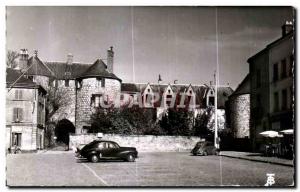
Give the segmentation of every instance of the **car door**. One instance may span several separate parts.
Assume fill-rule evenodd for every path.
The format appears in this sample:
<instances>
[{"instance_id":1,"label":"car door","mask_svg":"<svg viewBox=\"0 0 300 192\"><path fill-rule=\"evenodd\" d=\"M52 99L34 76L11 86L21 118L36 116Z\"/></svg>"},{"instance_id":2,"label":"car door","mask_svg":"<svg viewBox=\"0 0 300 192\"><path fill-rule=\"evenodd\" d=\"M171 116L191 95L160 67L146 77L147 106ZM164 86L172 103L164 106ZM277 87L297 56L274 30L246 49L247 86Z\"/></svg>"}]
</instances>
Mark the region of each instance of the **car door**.
<instances>
[{"instance_id":1,"label":"car door","mask_svg":"<svg viewBox=\"0 0 300 192\"><path fill-rule=\"evenodd\" d=\"M111 142L107 142L108 152L110 157L113 158L119 158L119 148L115 143Z\"/></svg>"},{"instance_id":2,"label":"car door","mask_svg":"<svg viewBox=\"0 0 300 192\"><path fill-rule=\"evenodd\" d=\"M99 147L99 152L100 152L102 157L105 158L111 157L110 156L110 151L108 147L108 143L106 142L103 142L99 143L98 149Z\"/></svg>"}]
</instances>

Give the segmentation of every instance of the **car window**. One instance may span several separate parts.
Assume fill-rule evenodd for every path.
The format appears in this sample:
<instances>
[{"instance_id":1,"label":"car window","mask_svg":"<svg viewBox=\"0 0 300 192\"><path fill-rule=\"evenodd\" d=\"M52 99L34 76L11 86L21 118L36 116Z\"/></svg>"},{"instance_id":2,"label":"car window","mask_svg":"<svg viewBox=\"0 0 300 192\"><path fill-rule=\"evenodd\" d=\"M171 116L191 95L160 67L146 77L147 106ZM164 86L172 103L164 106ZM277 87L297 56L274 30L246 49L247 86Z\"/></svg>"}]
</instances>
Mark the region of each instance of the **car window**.
<instances>
[{"instance_id":1,"label":"car window","mask_svg":"<svg viewBox=\"0 0 300 192\"><path fill-rule=\"evenodd\" d=\"M108 144L108 148L117 148L117 145L113 143L106 143Z\"/></svg>"},{"instance_id":2,"label":"car window","mask_svg":"<svg viewBox=\"0 0 300 192\"><path fill-rule=\"evenodd\" d=\"M107 148L107 143L103 142L100 142L98 145L99 150L100 149L104 149Z\"/></svg>"}]
</instances>

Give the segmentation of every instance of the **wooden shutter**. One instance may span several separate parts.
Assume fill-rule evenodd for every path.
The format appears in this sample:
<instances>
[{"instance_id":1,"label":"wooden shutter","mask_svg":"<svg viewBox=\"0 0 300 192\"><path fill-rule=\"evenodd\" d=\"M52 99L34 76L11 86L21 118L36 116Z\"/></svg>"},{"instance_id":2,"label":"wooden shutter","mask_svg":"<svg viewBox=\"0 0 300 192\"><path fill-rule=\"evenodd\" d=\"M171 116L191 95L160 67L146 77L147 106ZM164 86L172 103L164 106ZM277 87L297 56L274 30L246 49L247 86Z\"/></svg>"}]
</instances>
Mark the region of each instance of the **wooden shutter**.
<instances>
[{"instance_id":1,"label":"wooden shutter","mask_svg":"<svg viewBox=\"0 0 300 192\"><path fill-rule=\"evenodd\" d=\"M13 120L14 122L17 121L18 113L18 109L17 108L13 108Z\"/></svg>"},{"instance_id":2,"label":"wooden shutter","mask_svg":"<svg viewBox=\"0 0 300 192\"><path fill-rule=\"evenodd\" d=\"M18 108L18 115L19 121L23 121L23 109L22 108Z\"/></svg>"}]
</instances>

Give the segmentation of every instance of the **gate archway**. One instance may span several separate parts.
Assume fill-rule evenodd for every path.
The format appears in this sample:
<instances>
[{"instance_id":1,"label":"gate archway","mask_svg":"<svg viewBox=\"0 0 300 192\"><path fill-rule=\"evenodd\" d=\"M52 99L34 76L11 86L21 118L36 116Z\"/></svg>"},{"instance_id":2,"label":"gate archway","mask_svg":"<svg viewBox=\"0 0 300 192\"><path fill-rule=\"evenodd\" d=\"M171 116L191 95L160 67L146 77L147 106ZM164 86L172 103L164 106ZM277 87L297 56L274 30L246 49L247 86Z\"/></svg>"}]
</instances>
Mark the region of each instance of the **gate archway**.
<instances>
[{"instance_id":1,"label":"gate archway","mask_svg":"<svg viewBox=\"0 0 300 192\"><path fill-rule=\"evenodd\" d=\"M66 144L67 145L69 145L69 134L71 133L75 133L75 127L72 122L67 119L61 119L57 124L55 128L55 134L57 138L57 142L62 142Z\"/></svg>"}]
</instances>

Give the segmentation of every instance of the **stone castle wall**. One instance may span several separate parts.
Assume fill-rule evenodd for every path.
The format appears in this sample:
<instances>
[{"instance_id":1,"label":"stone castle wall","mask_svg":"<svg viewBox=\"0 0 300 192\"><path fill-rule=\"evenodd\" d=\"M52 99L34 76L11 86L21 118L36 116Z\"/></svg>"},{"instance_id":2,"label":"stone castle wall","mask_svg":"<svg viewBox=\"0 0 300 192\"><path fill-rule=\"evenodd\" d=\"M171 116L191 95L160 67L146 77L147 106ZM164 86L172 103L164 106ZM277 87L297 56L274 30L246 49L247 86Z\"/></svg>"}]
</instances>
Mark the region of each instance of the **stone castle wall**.
<instances>
[{"instance_id":1,"label":"stone castle wall","mask_svg":"<svg viewBox=\"0 0 300 192\"><path fill-rule=\"evenodd\" d=\"M69 80L69 86L65 86L65 81L63 80L58 80L57 82L58 90L62 96L63 96L62 101L64 104L63 106L59 108L53 116L52 119L53 121L58 122L58 121L63 119L67 119L73 123L75 126L75 109L76 95L76 91L75 80Z\"/></svg>"},{"instance_id":2,"label":"stone castle wall","mask_svg":"<svg viewBox=\"0 0 300 192\"><path fill-rule=\"evenodd\" d=\"M237 138L242 138L249 137L250 135L250 94L244 94L242 95L233 96L230 100L230 105L231 117L230 115L231 121L231 127L234 133L234 137Z\"/></svg>"},{"instance_id":3,"label":"stone castle wall","mask_svg":"<svg viewBox=\"0 0 300 192\"><path fill-rule=\"evenodd\" d=\"M84 131L82 130L83 126L90 126L90 119L93 109L91 105L91 98L93 94L100 94L105 95L105 99L108 99L109 101L113 101L116 96L120 93L121 89L121 85L120 81L113 79L105 79L105 87L101 87L101 81L99 81L95 78L90 78L86 79L83 79L82 82L81 88L77 88L76 117L76 124L75 122L76 129L76 133L81 133Z\"/></svg>"},{"instance_id":4,"label":"stone castle wall","mask_svg":"<svg viewBox=\"0 0 300 192\"><path fill-rule=\"evenodd\" d=\"M108 134L104 134L102 140L109 140L117 142L120 146L135 147L137 148L138 152L161 152L190 151L200 139L200 137L175 136L164 136L142 135L126 135ZM69 143L70 148L76 147L82 144L87 144L94 140L98 139L96 134L81 134L79 135L70 135L70 145Z\"/></svg>"}]
</instances>

